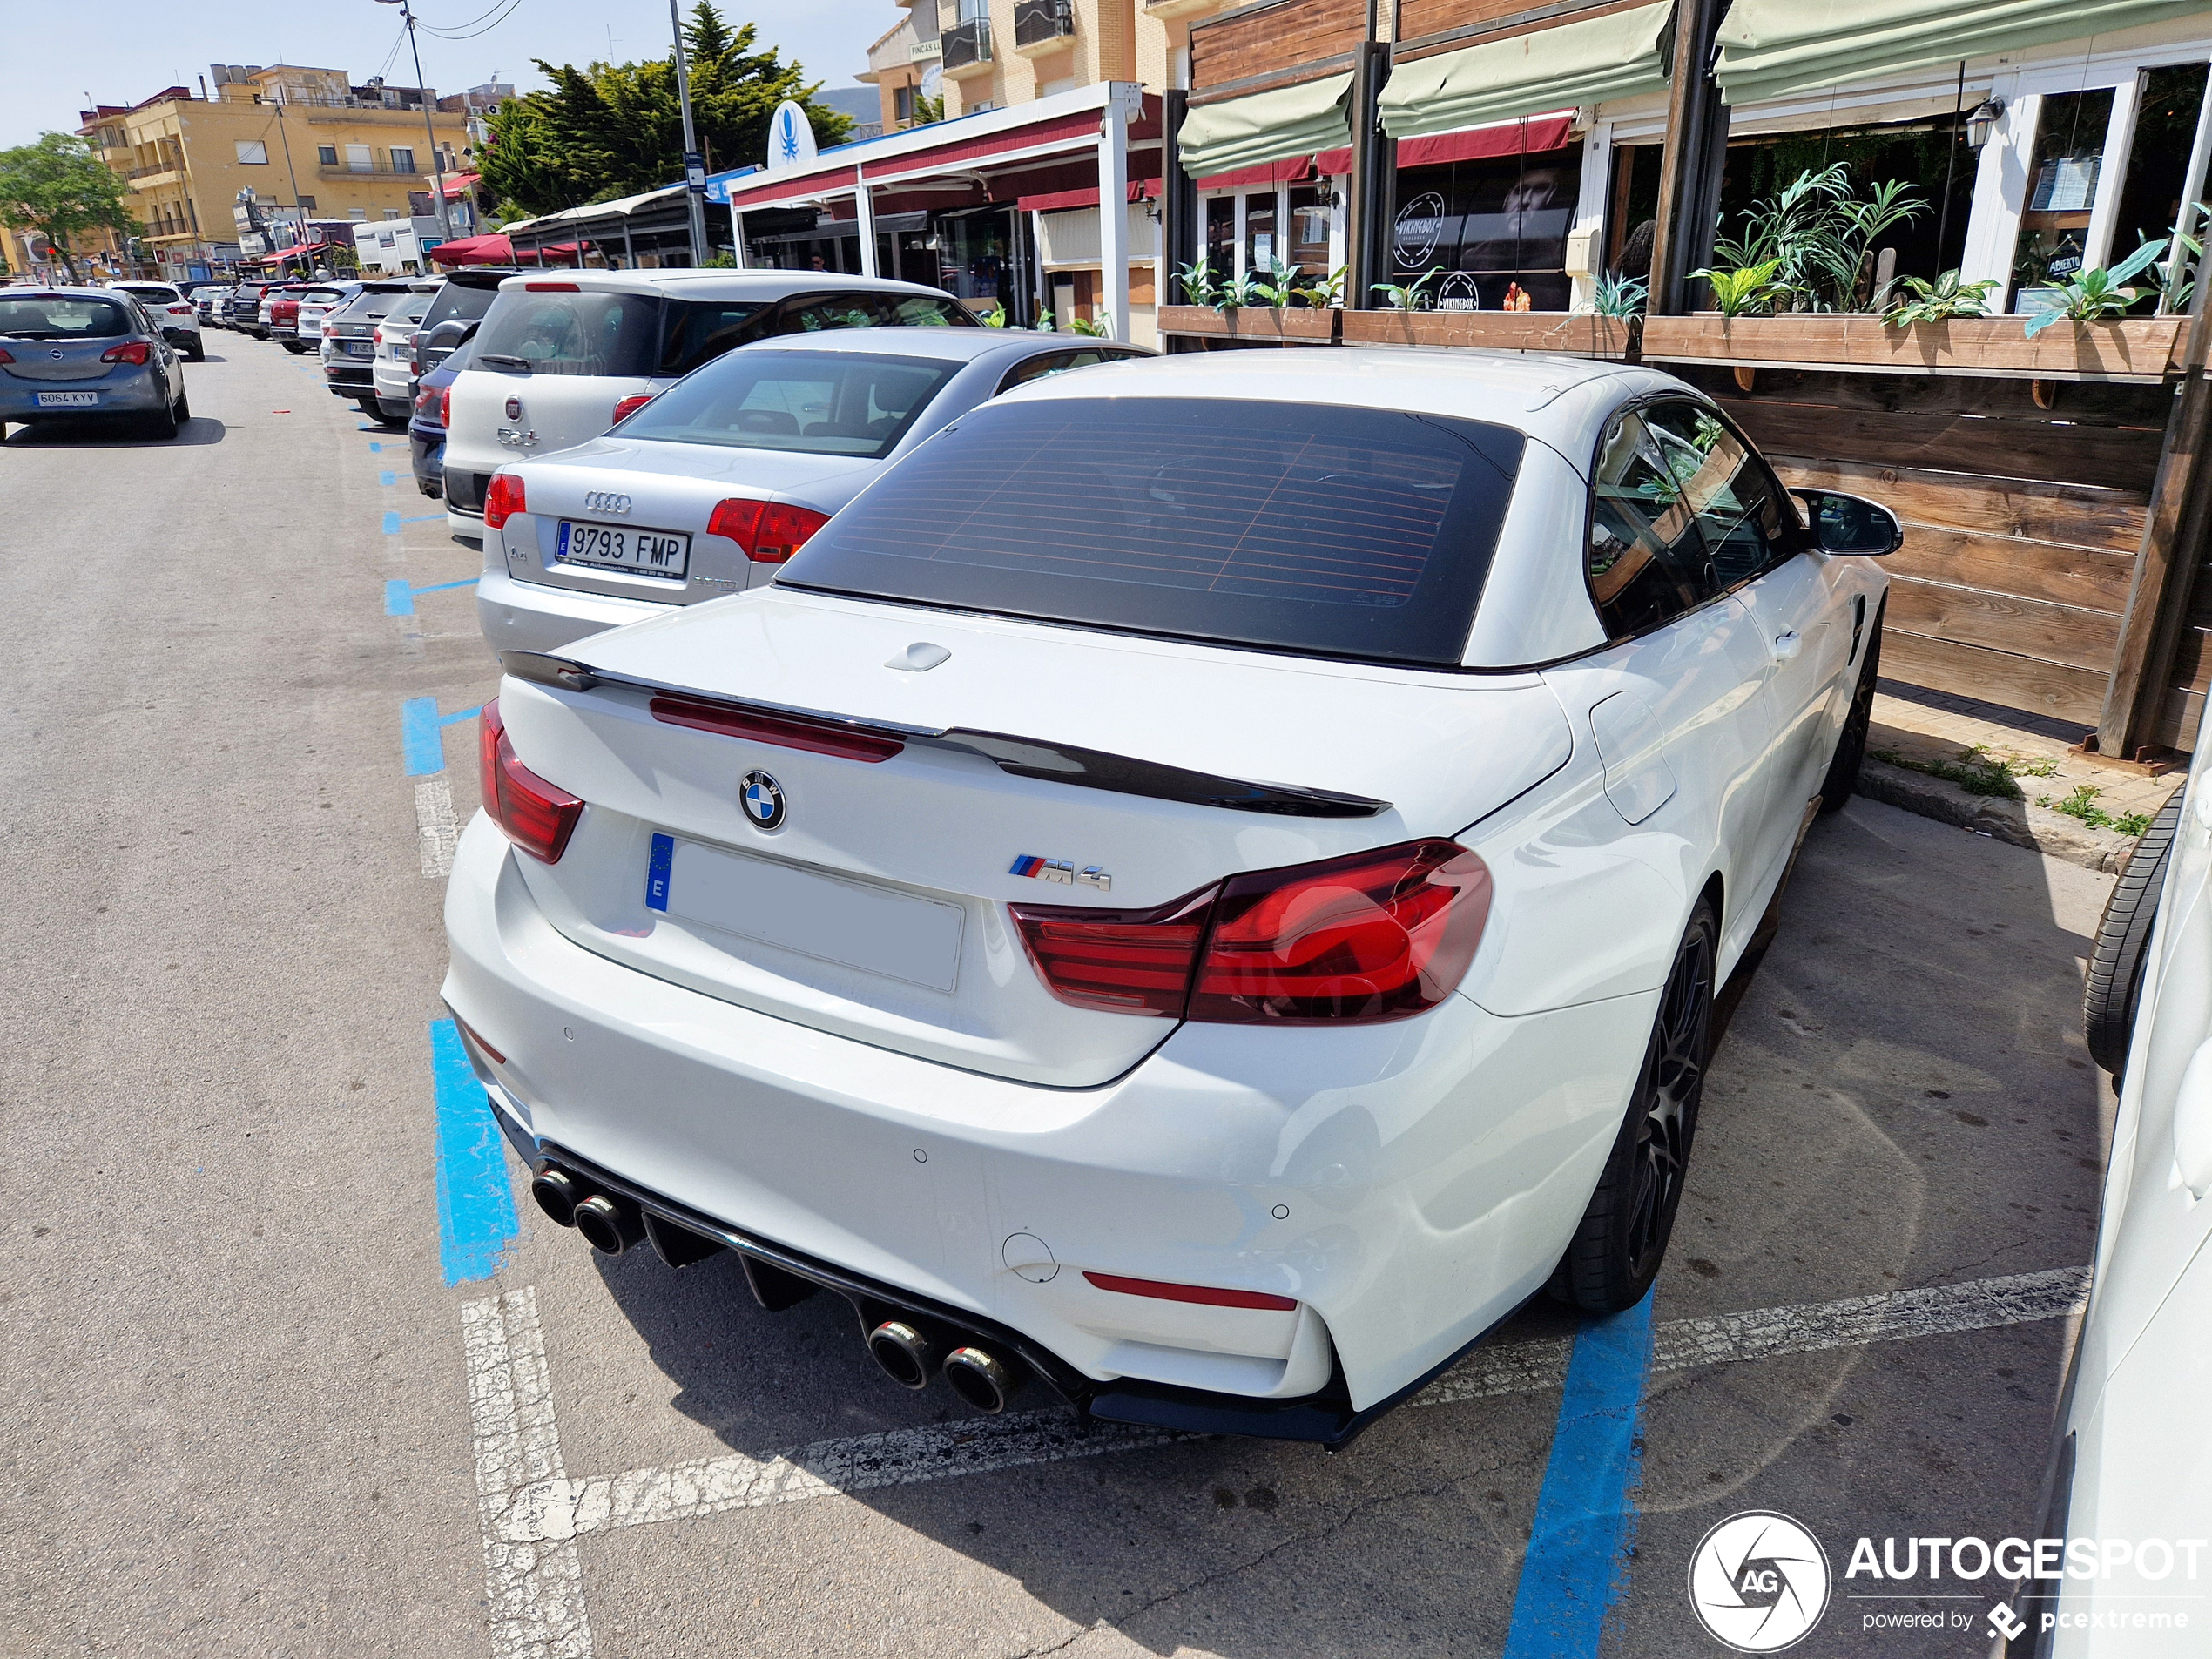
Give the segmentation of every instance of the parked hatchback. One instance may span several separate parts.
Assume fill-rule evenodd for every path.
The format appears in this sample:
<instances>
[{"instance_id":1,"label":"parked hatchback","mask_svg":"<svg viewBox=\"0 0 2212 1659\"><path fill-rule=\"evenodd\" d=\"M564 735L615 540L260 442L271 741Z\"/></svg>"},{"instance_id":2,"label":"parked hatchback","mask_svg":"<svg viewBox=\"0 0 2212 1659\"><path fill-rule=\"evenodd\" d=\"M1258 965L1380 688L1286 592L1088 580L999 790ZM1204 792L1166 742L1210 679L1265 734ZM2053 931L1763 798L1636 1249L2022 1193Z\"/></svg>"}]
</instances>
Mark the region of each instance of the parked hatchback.
<instances>
[{"instance_id":1,"label":"parked hatchback","mask_svg":"<svg viewBox=\"0 0 2212 1659\"><path fill-rule=\"evenodd\" d=\"M590 632L765 583L810 536L876 476L953 421L995 395L1066 370L1151 353L1142 347L1022 332L901 327L770 339L723 355L639 408L603 437L552 455L503 467L490 484L478 612L492 649L554 650Z\"/></svg>"},{"instance_id":2,"label":"parked hatchback","mask_svg":"<svg viewBox=\"0 0 2212 1659\"><path fill-rule=\"evenodd\" d=\"M230 286L212 285L196 289L192 296L203 327L230 327L228 304L233 288Z\"/></svg>"},{"instance_id":3,"label":"parked hatchback","mask_svg":"<svg viewBox=\"0 0 2212 1659\"><path fill-rule=\"evenodd\" d=\"M429 293L412 293L375 325L371 335L374 349L371 360L372 382L380 418L390 426L405 425L412 408L413 349L414 337L433 298Z\"/></svg>"},{"instance_id":4,"label":"parked hatchback","mask_svg":"<svg viewBox=\"0 0 2212 1659\"><path fill-rule=\"evenodd\" d=\"M28 424L72 423L120 415L136 417L149 435L172 439L191 415L180 358L134 297L111 289L60 287L0 289L0 430L10 421Z\"/></svg>"},{"instance_id":5,"label":"parked hatchback","mask_svg":"<svg viewBox=\"0 0 2212 1659\"><path fill-rule=\"evenodd\" d=\"M943 291L910 284L816 273L765 272L707 273L688 268L672 271L578 272L508 279L481 327L469 363L453 388L445 481L449 528L467 542L482 536L482 492L501 464L525 456L547 455L599 435L618 418L617 405L661 390L725 351L768 336L884 325L979 326L971 314Z\"/></svg>"},{"instance_id":6,"label":"parked hatchback","mask_svg":"<svg viewBox=\"0 0 2212 1659\"><path fill-rule=\"evenodd\" d=\"M361 291L362 284L355 280L319 285L304 291L300 296L296 322L300 350L319 349L325 318L343 307Z\"/></svg>"}]
</instances>

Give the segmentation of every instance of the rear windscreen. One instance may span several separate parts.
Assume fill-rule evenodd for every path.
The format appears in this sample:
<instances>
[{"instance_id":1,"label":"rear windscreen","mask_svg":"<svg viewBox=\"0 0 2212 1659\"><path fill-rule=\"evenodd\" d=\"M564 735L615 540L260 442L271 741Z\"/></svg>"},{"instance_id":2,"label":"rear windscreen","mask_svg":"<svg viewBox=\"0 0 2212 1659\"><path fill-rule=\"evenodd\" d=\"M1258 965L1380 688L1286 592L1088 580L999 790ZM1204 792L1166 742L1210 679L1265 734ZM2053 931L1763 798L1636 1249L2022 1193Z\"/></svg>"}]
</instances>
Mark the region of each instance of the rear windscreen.
<instances>
[{"instance_id":1,"label":"rear windscreen","mask_svg":"<svg viewBox=\"0 0 2212 1659\"><path fill-rule=\"evenodd\" d=\"M0 298L0 336L52 340L111 337L133 333L132 319L125 307L106 300L58 296L51 298Z\"/></svg>"},{"instance_id":2,"label":"rear windscreen","mask_svg":"<svg viewBox=\"0 0 2212 1659\"><path fill-rule=\"evenodd\" d=\"M529 372L603 377L647 377L653 374L660 344L661 302L645 296L605 292L553 292L502 289L484 320L476 341L475 361L487 367L513 369L526 366Z\"/></svg>"},{"instance_id":3,"label":"rear windscreen","mask_svg":"<svg viewBox=\"0 0 2212 1659\"><path fill-rule=\"evenodd\" d=\"M811 539L777 579L792 586L1312 654L1445 665L1460 662L1524 449L1521 433L1487 423L1393 411L1309 404L1123 397L989 404L966 415L892 469Z\"/></svg>"},{"instance_id":4,"label":"rear windscreen","mask_svg":"<svg viewBox=\"0 0 2212 1659\"><path fill-rule=\"evenodd\" d=\"M651 401L618 428L627 437L875 459L887 454L928 402L961 366L960 362L840 353L755 349L722 358Z\"/></svg>"},{"instance_id":5,"label":"rear windscreen","mask_svg":"<svg viewBox=\"0 0 2212 1659\"><path fill-rule=\"evenodd\" d=\"M497 288L450 281L439 290L425 319L426 329L449 320L480 320L485 317L498 293Z\"/></svg>"}]
</instances>

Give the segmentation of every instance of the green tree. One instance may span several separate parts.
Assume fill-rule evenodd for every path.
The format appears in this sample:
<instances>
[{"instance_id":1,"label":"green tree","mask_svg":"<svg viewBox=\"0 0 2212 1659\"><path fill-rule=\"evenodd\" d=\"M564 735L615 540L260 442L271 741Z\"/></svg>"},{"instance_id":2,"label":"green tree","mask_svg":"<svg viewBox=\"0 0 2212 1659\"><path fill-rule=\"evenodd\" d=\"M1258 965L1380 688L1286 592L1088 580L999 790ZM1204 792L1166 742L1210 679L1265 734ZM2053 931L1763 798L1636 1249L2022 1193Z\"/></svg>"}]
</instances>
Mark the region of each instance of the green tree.
<instances>
[{"instance_id":1,"label":"green tree","mask_svg":"<svg viewBox=\"0 0 2212 1659\"><path fill-rule=\"evenodd\" d=\"M489 118L490 141L480 159L482 179L504 204L530 216L637 193L672 183L682 177L682 126L672 51L668 59L617 64L594 62L583 70L536 62L550 87L507 102ZM786 98L800 101L821 144L841 141L851 127L849 118L811 100L821 84L806 82L800 64L784 63L775 49L755 52L756 25L730 26L710 0L698 0L684 28L696 128L711 169L718 170L762 160L772 111Z\"/></svg>"},{"instance_id":2,"label":"green tree","mask_svg":"<svg viewBox=\"0 0 2212 1659\"><path fill-rule=\"evenodd\" d=\"M0 152L0 223L13 230L36 232L51 243L72 281L78 273L70 246L71 238L94 228L108 228L129 235L142 229L123 206L126 183L78 137L48 131L34 143Z\"/></svg>"}]
</instances>

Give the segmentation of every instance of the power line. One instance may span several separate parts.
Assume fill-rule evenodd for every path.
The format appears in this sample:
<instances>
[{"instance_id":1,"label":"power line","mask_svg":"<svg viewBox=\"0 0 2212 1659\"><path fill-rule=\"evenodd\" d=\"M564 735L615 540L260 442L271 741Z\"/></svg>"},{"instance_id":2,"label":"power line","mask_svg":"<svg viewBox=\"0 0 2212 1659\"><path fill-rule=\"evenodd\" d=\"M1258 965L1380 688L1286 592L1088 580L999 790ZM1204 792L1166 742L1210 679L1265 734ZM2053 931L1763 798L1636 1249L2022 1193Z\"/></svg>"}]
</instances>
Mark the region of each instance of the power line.
<instances>
[{"instance_id":1,"label":"power line","mask_svg":"<svg viewBox=\"0 0 2212 1659\"><path fill-rule=\"evenodd\" d=\"M428 25L420 25L425 31L446 41L463 41L476 38L499 27L519 9L522 0L505 0L503 9L494 8L499 13L488 23L482 23L482 26L472 28L464 24L455 30L440 29Z\"/></svg>"}]
</instances>

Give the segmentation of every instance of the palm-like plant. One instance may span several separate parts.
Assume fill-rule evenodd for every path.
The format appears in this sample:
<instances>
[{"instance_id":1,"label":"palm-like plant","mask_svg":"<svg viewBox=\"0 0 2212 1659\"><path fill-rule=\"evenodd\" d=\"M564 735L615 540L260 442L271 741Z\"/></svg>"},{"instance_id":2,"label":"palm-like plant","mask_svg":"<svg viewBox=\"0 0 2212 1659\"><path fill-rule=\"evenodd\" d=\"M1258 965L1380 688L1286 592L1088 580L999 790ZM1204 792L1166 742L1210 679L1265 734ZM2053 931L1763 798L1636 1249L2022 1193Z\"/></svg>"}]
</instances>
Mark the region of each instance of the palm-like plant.
<instances>
[{"instance_id":1,"label":"palm-like plant","mask_svg":"<svg viewBox=\"0 0 2212 1659\"><path fill-rule=\"evenodd\" d=\"M1411 312L1426 308L1428 286L1442 275L1440 267L1423 273L1410 284L1371 284L1373 292L1381 294L1393 308Z\"/></svg>"},{"instance_id":2,"label":"palm-like plant","mask_svg":"<svg viewBox=\"0 0 2212 1659\"><path fill-rule=\"evenodd\" d=\"M1278 309L1288 308L1299 291L1298 279L1302 272L1301 266L1286 263L1278 258L1271 258L1264 273L1254 273L1248 279L1252 293L1265 304Z\"/></svg>"},{"instance_id":3,"label":"palm-like plant","mask_svg":"<svg viewBox=\"0 0 2212 1659\"><path fill-rule=\"evenodd\" d=\"M1928 211L1928 203L1911 193L1908 185L1893 179L1874 186L1866 200L1854 198L1848 165L1840 162L1819 172L1806 171L1770 199L1755 202L1744 213L1741 237L1716 239L1715 256L1719 266L1743 272L1774 261L1773 285L1810 309L1838 311L1856 309L1874 242L1886 230Z\"/></svg>"},{"instance_id":4,"label":"palm-like plant","mask_svg":"<svg viewBox=\"0 0 2212 1659\"><path fill-rule=\"evenodd\" d=\"M1735 268L1701 268L1689 274L1706 280L1720 314L1728 318L1768 314L1793 291L1777 278L1783 261L1778 258L1769 258L1754 265Z\"/></svg>"},{"instance_id":5,"label":"palm-like plant","mask_svg":"<svg viewBox=\"0 0 2212 1659\"><path fill-rule=\"evenodd\" d=\"M2145 243L2116 266L2087 270L2057 290L2058 303L2033 315L2027 321L2025 334L2031 338L2059 320L2092 321L2121 314L2149 289L2126 286L2130 280L2154 264L2167 249L2168 238Z\"/></svg>"},{"instance_id":6,"label":"palm-like plant","mask_svg":"<svg viewBox=\"0 0 2212 1659\"><path fill-rule=\"evenodd\" d=\"M1575 308L1578 313L1609 318L1628 318L1643 314L1648 303L1649 281L1615 273L1601 274L1595 279L1591 299Z\"/></svg>"},{"instance_id":7,"label":"palm-like plant","mask_svg":"<svg viewBox=\"0 0 2212 1659\"><path fill-rule=\"evenodd\" d=\"M1202 254L1197 260L1177 268L1176 274L1189 304L1203 307L1217 307L1220 303L1221 285L1211 267L1209 258Z\"/></svg>"},{"instance_id":8,"label":"palm-like plant","mask_svg":"<svg viewBox=\"0 0 2212 1659\"><path fill-rule=\"evenodd\" d=\"M1297 291L1307 307L1329 308L1337 306L1340 301L1348 268L1341 266L1333 272L1309 281Z\"/></svg>"}]
</instances>

